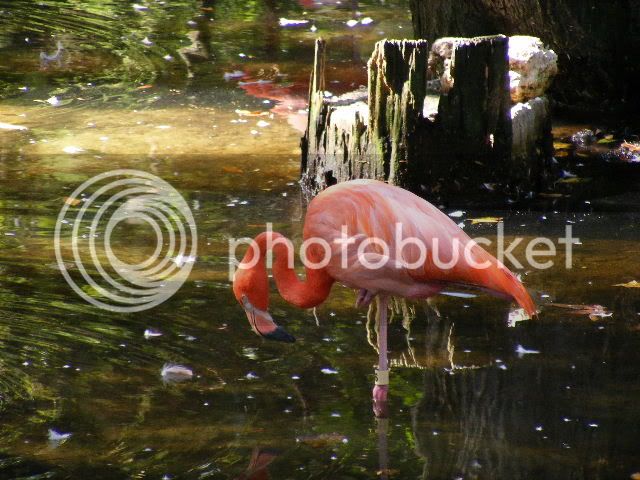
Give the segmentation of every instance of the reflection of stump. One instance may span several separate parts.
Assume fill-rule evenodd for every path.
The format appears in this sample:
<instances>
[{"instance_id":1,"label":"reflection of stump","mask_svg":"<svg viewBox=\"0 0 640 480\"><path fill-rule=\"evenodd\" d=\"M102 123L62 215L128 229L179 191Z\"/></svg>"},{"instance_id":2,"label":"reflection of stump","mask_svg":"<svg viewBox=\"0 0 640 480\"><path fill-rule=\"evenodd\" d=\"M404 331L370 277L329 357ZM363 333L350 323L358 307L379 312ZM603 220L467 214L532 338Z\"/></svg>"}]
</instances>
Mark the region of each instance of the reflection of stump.
<instances>
[{"instance_id":1,"label":"reflection of stump","mask_svg":"<svg viewBox=\"0 0 640 480\"><path fill-rule=\"evenodd\" d=\"M547 104L543 99L537 109L521 108L526 114L512 121L509 79L508 38L503 36L468 39L442 39L451 43L440 53L430 52L426 41L386 40L377 43L368 64L369 74L368 94L355 92L338 97L325 98L325 42L317 39L313 73L311 81L308 128L302 142L302 183L312 194L337 182L360 178L371 178L385 180L418 193L438 197L464 190L468 193L478 191L484 183L496 183L511 187L523 186L529 188L536 182L544 159L551 153L538 142L542 138L550 139ZM427 95L428 75L433 74L431 63L439 54L447 65L446 80L436 81L440 86L439 95Z\"/></svg>"}]
</instances>

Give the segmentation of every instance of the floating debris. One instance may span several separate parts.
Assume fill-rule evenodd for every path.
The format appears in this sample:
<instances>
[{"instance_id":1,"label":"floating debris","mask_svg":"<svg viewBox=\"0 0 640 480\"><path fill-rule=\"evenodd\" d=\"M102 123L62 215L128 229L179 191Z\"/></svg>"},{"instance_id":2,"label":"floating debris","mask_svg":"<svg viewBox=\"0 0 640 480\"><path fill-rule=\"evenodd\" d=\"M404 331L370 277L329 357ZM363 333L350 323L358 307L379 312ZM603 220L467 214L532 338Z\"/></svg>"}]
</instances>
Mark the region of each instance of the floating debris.
<instances>
[{"instance_id":1,"label":"floating debris","mask_svg":"<svg viewBox=\"0 0 640 480\"><path fill-rule=\"evenodd\" d=\"M347 20L346 24L350 29L358 24L358 20L352 19L348 21Z\"/></svg>"},{"instance_id":2,"label":"floating debris","mask_svg":"<svg viewBox=\"0 0 640 480\"><path fill-rule=\"evenodd\" d=\"M21 131L28 130L28 128L24 126L6 123L4 122L0 122L0 130L8 130Z\"/></svg>"},{"instance_id":3,"label":"floating debris","mask_svg":"<svg viewBox=\"0 0 640 480\"><path fill-rule=\"evenodd\" d=\"M69 154L77 154L85 152L85 150L83 148L75 146L67 146L63 148L63 152Z\"/></svg>"},{"instance_id":4,"label":"floating debris","mask_svg":"<svg viewBox=\"0 0 640 480\"><path fill-rule=\"evenodd\" d=\"M299 20L283 18L279 18L279 25L283 27L292 26L296 26L305 25L309 23L309 20Z\"/></svg>"},{"instance_id":5,"label":"floating debris","mask_svg":"<svg viewBox=\"0 0 640 480\"><path fill-rule=\"evenodd\" d=\"M515 327L519 322L531 320L529 316L523 308L518 308L509 312L508 319L507 323L508 327Z\"/></svg>"},{"instance_id":6,"label":"floating debris","mask_svg":"<svg viewBox=\"0 0 640 480\"><path fill-rule=\"evenodd\" d=\"M236 70L232 72L225 72L223 76L224 80L227 81L237 78L241 78L245 76L246 75L244 71L238 70Z\"/></svg>"},{"instance_id":7,"label":"floating debris","mask_svg":"<svg viewBox=\"0 0 640 480\"><path fill-rule=\"evenodd\" d=\"M145 329L144 334L143 334L145 339L162 336L163 334L162 332L152 329Z\"/></svg>"},{"instance_id":8,"label":"floating debris","mask_svg":"<svg viewBox=\"0 0 640 480\"><path fill-rule=\"evenodd\" d=\"M56 106L60 104L60 100L55 96L52 96L46 100L46 102L53 106Z\"/></svg>"},{"instance_id":9,"label":"floating debris","mask_svg":"<svg viewBox=\"0 0 640 480\"><path fill-rule=\"evenodd\" d=\"M640 288L640 282L634 280L627 283L616 284L612 285L618 287L631 288Z\"/></svg>"},{"instance_id":10,"label":"floating debris","mask_svg":"<svg viewBox=\"0 0 640 480\"><path fill-rule=\"evenodd\" d=\"M537 350L527 349L519 344L518 344L515 350L515 351L520 359L521 358L525 355L534 354L538 354L541 352Z\"/></svg>"},{"instance_id":11,"label":"floating debris","mask_svg":"<svg viewBox=\"0 0 640 480\"><path fill-rule=\"evenodd\" d=\"M365 17L359 22L363 25L368 25L372 23L373 23L374 20L370 17Z\"/></svg>"},{"instance_id":12,"label":"floating debris","mask_svg":"<svg viewBox=\"0 0 640 480\"><path fill-rule=\"evenodd\" d=\"M57 431L53 429L48 429L48 440L52 446L56 447L61 445L67 441L72 435L72 433L62 433Z\"/></svg>"},{"instance_id":13,"label":"floating debris","mask_svg":"<svg viewBox=\"0 0 640 480\"><path fill-rule=\"evenodd\" d=\"M330 375L331 374L338 374L338 371L334 369L328 368L322 368L321 371L324 374Z\"/></svg>"},{"instance_id":14,"label":"floating debris","mask_svg":"<svg viewBox=\"0 0 640 480\"><path fill-rule=\"evenodd\" d=\"M455 218L459 218L463 216L464 216L465 212L460 210L456 211L455 211L448 214L449 217Z\"/></svg>"},{"instance_id":15,"label":"floating debris","mask_svg":"<svg viewBox=\"0 0 640 480\"><path fill-rule=\"evenodd\" d=\"M192 370L185 366L180 365L176 364L167 363L162 367L161 371L161 375L164 382L173 383L177 383L192 379L193 375Z\"/></svg>"},{"instance_id":16,"label":"floating debris","mask_svg":"<svg viewBox=\"0 0 640 480\"><path fill-rule=\"evenodd\" d=\"M153 45L153 43L148 37L144 37L144 39L142 41L143 44L147 46L149 46Z\"/></svg>"},{"instance_id":17,"label":"floating debris","mask_svg":"<svg viewBox=\"0 0 640 480\"><path fill-rule=\"evenodd\" d=\"M472 225L487 223L498 223L502 221L504 219L501 217L483 217L479 218L473 218L468 220L470 220Z\"/></svg>"},{"instance_id":18,"label":"floating debris","mask_svg":"<svg viewBox=\"0 0 640 480\"><path fill-rule=\"evenodd\" d=\"M149 9L149 7L143 5L137 4L133 4L132 7L134 10L139 11L145 11Z\"/></svg>"},{"instance_id":19,"label":"floating debris","mask_svg":"<svg viewBox=\"0 0 640 480\"><path fill-rule=\"evenodd\" d=\"M554 307L566 309L570 311L568 313L575 315L586 315L593 321L603 318L611 317L614 314L606 309L607 308L600 305L576 305L568 304L552 303L547 304Z\"/></svg>"}]
</instances>

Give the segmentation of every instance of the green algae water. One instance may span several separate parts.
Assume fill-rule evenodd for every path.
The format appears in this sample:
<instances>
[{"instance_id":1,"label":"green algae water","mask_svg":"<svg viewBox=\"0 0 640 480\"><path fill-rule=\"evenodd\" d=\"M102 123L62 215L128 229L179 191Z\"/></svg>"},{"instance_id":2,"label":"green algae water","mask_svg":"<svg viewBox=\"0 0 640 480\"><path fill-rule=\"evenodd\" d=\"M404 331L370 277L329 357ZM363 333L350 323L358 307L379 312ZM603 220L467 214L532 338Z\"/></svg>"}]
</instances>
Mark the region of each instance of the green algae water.
<instances>
[{"instance_id":1,"label":"green algae water","mask_svg":"<svg viewBox=\"0 0 640 480\"><path fill-rule=\"evenodd\" d=\"M338 94L366 85L366 61L377 39L413 36L406 1L130 1L14 0L0 2L0 207L0 479L228 479L239 478L310 479L420 478L429 479L620 479L640 471L640 299L637 289L614 286L639 279L639 213L570 213L550 207L547 211L466 211L458 220L471 235L495 236L495 224L472 224L471 218L503 216L508 236L561 238L568 223L581 244L575 246L572 270L565 269L563 257L551 269L518 271L542 307L540 319L507 326L509 306L494 298L439 298L431 303L410 304L411 316L396 314L390 329L391 362L390 419L376 422L371 411L371 387L377 354L370 344L366 312L354 308L355 294L336 285L328 302L315 312L293 309L273 294L272 314L299 340L294 344L269 343L254 335L230 290L228 239L258 234L267 222L299 242L306 207L298 185L301 131L306 125L306 95L314 40L319 34L330 40L330 90ZM99 310L80 299L64 281L56 261L53 238L59 212L77 186L94 175L122 167L153 173L177 188L191 208L198 228L198 250L190 277L175 295L155 309L129 315ZM149 236L133 227L115 231L114 242L122 255L136 257ZM192 370L193 378L179 383L164 382L160 372L165 364L181 364Z\"/></svg>"}]
</instances>

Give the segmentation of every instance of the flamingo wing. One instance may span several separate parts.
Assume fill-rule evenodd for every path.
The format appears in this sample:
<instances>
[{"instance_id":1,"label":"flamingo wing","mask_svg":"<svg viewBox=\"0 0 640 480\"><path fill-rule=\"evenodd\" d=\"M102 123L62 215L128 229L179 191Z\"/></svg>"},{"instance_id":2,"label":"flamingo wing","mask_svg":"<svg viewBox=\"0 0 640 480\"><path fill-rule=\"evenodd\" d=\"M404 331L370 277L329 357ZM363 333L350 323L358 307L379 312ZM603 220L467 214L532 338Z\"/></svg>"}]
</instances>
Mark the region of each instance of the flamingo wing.
<instances>
[{"instance_id":1,"label":"flamingo wing","mask_svg":"<svg viewBox=\"0 0 640 480\"><path fill-rule=\"evenodd\" d=\"M516 276L472 239L446 215L428 202L406 190L374 180L355 180L338 184L325 190L312 201L307 212L304 230L304 239L322 238L330 245L331 257L327 270L336 280L354 288L362 288L376 292L381 291L410 298L426 298L452 286L474 287L495 295L514 299L531 315L535 315L536 309L531 297ZM352 240L345 247L345 238ZM419 243L425 246L424 251L419 247ZM377 269L370 265L380 265Z\"/></svg>"}]
</instances>

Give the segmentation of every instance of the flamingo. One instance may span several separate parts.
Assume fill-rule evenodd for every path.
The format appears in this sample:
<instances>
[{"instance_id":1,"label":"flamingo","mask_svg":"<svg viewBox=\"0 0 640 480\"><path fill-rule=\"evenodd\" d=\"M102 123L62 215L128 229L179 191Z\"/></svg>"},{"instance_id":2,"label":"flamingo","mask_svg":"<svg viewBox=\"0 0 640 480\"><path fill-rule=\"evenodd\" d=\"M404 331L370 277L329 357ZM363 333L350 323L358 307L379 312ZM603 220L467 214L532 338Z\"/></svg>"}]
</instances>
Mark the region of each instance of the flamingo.
<instances>
[{"instance_id":1,"label":"flamingo","mask_svg":"<svg viewBox=\"0 0 640 480\"><path fill-rule=\"evenodd\" d=\"M387 409L389 367L387 356L387 312L389 296L411 299L427 299L440 293L447 288L472 288L517 302L531 318L537 314L535 305L524 286L513 273L472 239L445 214L425 200L404 189L374 180L353 180L336 184L322 191L308 205L303 231L305 243L309 242L305 251L305 280L299 279L293 267L293 248L291 242L279 233L270 231L259 233L234 274L233 285L234 295L245 311L253 330L265 338L289 342L295 341L294 337L277 324L268 312L269 292L267 261L269 250L273 253L273 276L280 295L290 304L305 309L319 305L328 297L333 284L337 282L359 291L355 306L366 307L376 298L378 303L378 363L373 391L373 408L376 416L384 416ZM423 242L426 248L425 256L416 244L401 243L410 238ZM454 248L461 252L456 261Z\"/></svg>"}]
</instances>

